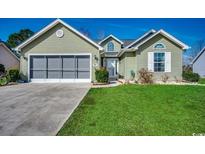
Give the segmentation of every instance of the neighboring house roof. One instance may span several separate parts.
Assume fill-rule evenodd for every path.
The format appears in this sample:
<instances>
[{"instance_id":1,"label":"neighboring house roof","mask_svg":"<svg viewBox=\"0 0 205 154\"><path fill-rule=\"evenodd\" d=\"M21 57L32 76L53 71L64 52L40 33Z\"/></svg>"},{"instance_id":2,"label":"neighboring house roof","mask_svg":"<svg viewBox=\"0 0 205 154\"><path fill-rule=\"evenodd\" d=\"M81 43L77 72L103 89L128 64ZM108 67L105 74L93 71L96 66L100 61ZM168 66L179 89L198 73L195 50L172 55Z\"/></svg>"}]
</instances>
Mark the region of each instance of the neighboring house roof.
<instances>
[{"instance_id":1,"label":"neighboring house roof","mask_svg":"<svg viewBox=\"0 0 205 154\"><path fill-rule=\"evenodd\" d=\"M124 44L123 45L124 48L131 44L132 43L134 43L132 42L136 40L134 39L125 39L123 40L122 40Z\"/></svg>"},{"instance_id":2,"label":"neighboring house roof","mask_svg":"<svg viewBox=\"0 0 205 154\"><path fill-rule=\"evenodd\" d=\"M192 61L191 64L194 64L199 57L205 52L205 46L197 55Z\"/></svg>"},{"instance_id":3,"label":"neighboring house roof","mask_svg":"<svg viewBox=\"0 0 205 154\"><path fill-rule=\"evenodd\" d=\"M19 56L18 58L16 54L12 52L13 51L2 42L0 42L0 46L3 46L10 54L11 52L11 56L12 55L18 60L19 60Z\"/></svg>"},{"instance_id":4,"label":"neighboring house roof","mask_svg":"<svg viewBox=\"0 0 205 154\"><path fill-rule=\"evenodd\" d=\"M96 47L100 50L103 50L103 48L99 45L93 41L89 38L84 35L69 25L60 19L57 19L51 23L32 36L24 42L15 48L15 50L19 51L20 50L27 45L37 38L43 34L47 31L49 30L56 25L60 23L69 29L73 32L87 41Z\"/></svg>"},{"instance_id":5,"label":"neighboring house roof","mask_svg":"<svg viewBox=\"0 0 205 154\"><path fill-rule=\"evenodd\" d=\"M123 44L123 42L116 37L111 34L111 35L108 36L99 42L98 44L101 44L105 41L110 38L112 38L121 44Z\"/></svg>"},{"instance_id":6,"label":"neighboring house roof","mask_svg":"<svg viewBox=\"0 0 205 154\"><path fill-rule=\"evenodd\" d=\"M149 37L137 45L136 44L135 49L138 49L139 45L140 46L154 37L159 34L160 34L167 38L173 42L177 44L184 50L191 48L190 47L177 39L173 36L169 34L163 30L162 29L160 30Z\"/></svg>"}]
</instances>

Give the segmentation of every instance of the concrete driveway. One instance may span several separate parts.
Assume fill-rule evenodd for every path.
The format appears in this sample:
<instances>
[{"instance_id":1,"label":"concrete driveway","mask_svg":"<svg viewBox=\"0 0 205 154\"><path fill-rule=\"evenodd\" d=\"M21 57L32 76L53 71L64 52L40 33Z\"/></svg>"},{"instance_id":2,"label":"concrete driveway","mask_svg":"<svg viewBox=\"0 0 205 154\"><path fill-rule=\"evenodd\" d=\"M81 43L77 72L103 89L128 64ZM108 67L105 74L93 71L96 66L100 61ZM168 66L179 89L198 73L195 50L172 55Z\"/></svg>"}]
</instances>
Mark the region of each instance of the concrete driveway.
<instances>
[{"instance_id":1,"label":"concrete driveway","mask_svg":"<svg viewBox=\"0 0 205 154\"><path fill-rule=\"evenodd\" d=\"M79 104L82 99L86 94L90 88L90 84L23 84L17 85L4 87L0 87L0 135L26 135L30 136L37 135L56 135L59 130L63 125L73 111Z\"/></svg>"}]
</instances>

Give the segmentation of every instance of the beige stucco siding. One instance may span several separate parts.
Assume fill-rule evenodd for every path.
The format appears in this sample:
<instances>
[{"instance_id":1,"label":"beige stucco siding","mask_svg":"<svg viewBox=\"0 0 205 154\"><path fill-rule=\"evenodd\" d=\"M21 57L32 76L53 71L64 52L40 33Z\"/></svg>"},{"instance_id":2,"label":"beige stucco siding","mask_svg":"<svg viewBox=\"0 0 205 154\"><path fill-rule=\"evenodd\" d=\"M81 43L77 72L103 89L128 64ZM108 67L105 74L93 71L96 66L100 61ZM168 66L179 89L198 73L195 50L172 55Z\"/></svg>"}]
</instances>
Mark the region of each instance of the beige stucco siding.
<instances>
[{"instance_id":1,"label":"beige stucco siding","mask_svg":"<svg viewBox=\"0 0 205 154\"><path fill-rule=\"evenodd\" d=\"M166 47L167 48L160 51L167 52L171 52L171 72L167 72L166 74L170 77L170 80L175 80L175 78L180 79L182 78L182 56L183 52L181 48L177 45L172 42L163 36L162 35L158 35L156 36L141 46L137 52L137 67L136 71L138 72L141 68L148 68L148 52L152 52L159 51L161 50L156 50L153 48L154 44L159 43L163 43ZM158 73L154 73L154 79L157 80L161 80L162 75L166 73L162 73L156 72Z\"/></svg>"},{"instance_id":2,"label":"beige stucco siding","mask_svg":"<svg viewBox=\"0 0 205 154\"><path fill-rule=\"evenodd\" d=\"M21 69L20 68L21 73L22 73L27 76L28 74L28 55L31 54L56 54L54 53L61 54L74 54L79 53L77 54L84 53L88 53L92 54L92 81L96 80L95 79L95 68L98 68L100 65L100 59L99 50L94 46L82 38L71 31L66 27L61 24L59 24L54 27L42 35L26 46L22 49L22 55L20 59L20 63ZM62 29L64 31L64 35L62 38L58 38L55 33L58 29ZM98 61L95 57L94 59L95 55L98 59Z\"/></svg>"},{"instance_id":3,"label":"beige stucco siding","mask_svg":"<svg viewBox=\"0 0 205 154\"><path fill-rule=\"evenodd\" d=\"M124 77L124 78L129 80L130 78L131 80L131 71L134 71L136 75L136 65L137 67L136 58L136 53L134 52L129 52L131 53L127 52L129 53L124 53L120 59L120 70L119 74Z\"/></svg>"},{"instance_id":4,"label":"beige stucco siding","mask_svg":"<svg viewBox=\"0 0 205 154\"><path fill-rule=\"evenodd\" d=\"M124 78L125 74L125 54L123 54L119 59L119 76L120 78Z\"/></svg>"},{"instance_id":5,"label":"beige stucco siding","mask_svg":"<svg viewBox=\"0 0 205 154\"><path fill-rule=\"evenodd\" d=\"M8 51L8 49L3 46L5 45L0 45L0 64L3 64L6 70L13 69L19 69L19 61L11 52L13 51Z\"/></svg>"}]
</instances>

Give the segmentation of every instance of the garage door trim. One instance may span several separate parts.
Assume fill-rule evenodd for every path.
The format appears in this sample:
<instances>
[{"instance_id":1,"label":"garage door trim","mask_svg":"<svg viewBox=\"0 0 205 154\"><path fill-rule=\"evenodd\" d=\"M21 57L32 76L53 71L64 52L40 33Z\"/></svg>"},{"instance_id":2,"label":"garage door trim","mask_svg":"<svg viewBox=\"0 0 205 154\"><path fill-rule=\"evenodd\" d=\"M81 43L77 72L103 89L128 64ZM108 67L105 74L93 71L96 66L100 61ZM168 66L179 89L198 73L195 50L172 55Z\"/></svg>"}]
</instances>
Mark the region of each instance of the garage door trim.
<instances>
[{"instance_id":1,"label":"garage door trim","mask_svg":"<svg viewBox=\"0 0 205 154\"><path fill-rule=\"evenodd\" d=\"M92 74L92 54L90 53L31 53L33 54L28 54L28 81L34 83L60 83L58 82L63 83L75 83L73 82L80 83L88 83L86 82L90 83L91 82ZM30 57L33 56L68 56L66 55L71 56L89 56L90 58L90 78L88 79L31 79L30 76Z\"/></svg>"}]
</instances>

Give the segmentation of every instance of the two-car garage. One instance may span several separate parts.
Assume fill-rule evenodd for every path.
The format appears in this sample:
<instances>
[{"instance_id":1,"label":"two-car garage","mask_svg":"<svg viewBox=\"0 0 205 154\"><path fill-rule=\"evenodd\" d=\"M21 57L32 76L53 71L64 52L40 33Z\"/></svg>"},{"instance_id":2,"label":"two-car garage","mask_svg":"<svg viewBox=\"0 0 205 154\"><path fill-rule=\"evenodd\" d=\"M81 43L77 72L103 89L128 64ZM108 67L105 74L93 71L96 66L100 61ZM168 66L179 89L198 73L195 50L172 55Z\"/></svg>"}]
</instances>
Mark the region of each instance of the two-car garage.
<instances>
[{"instance_id":1,"label":"two-car garage","mask_svg":"<svg viewBox=\"0 0 205 154\"><path fill-rule=\"evenodd\" d=\"M70 55L72 54L66 55L56 55L54 54L50 55L47 54L43 55L30 55L29 58L29 75L30 81L35 82L91 82L91 56L90 54L78 55L80 54L74 55Z\"/></svg>"},{"instance_id":2,"label":"two-car garage","mask_svg":"<svg viewBox=\"0 0 205 154\"><path fill-rule=\"evenodd\" d=\"M21 53L20 62L20 72L25 81L29 82L42 83L55 83L59 82L66 83L74 83L85 82L90 83L95 81L95 70L99 68L101 63L100 58L100 52L104 50L98 43L93 41L89 38L78 31L60 19L57 19L51 23L32 36L24 42L15 48L15 50Z\"/></svg>"}]
</instances>

